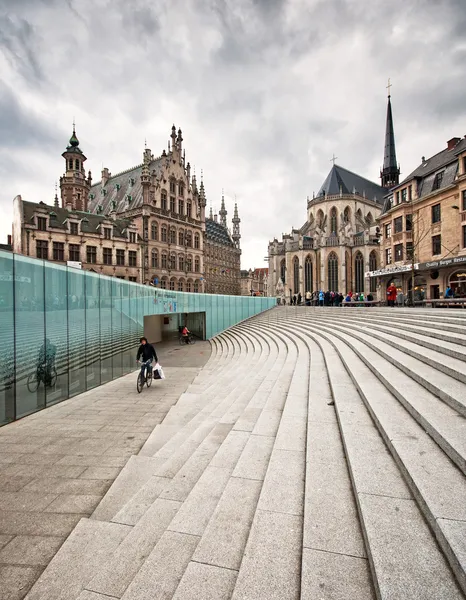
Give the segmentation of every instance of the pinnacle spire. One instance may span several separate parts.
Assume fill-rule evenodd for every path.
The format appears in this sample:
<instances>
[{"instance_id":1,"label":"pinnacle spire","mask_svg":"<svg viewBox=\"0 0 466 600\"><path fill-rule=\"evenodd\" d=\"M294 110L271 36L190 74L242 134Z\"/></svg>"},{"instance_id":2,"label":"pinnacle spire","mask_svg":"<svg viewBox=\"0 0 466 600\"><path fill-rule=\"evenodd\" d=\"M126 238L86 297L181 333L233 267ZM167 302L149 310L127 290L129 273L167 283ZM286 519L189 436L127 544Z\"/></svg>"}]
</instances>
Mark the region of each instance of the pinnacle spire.
<instances>
[{"instance_id":1,"label":"pinnacle spire","mask_svg":"<svg viewBox=\"0 0 466 600\"><path fill-rule=\"evenodd\" d=\"M57 181L55 181L55 189L54 206L55 208L59 208L58 192L57 189Z\"/></svg>"},{"instance_id":2,"label":"pinnacle spire","mask_svg":"<svg viewBox=\"0 0 466 600\"><path fill-rule=\"evenodd\" d=\"M220 218L220 222L226 229L227 225L227 221L226 216L227 218L227 212L225 206L224 190L222 189L221 210L220 208L219 214Z\"/></svg>"},{"instance_id":3,"label":"pinnacle spire","mask_svg":"<svg viewBox=\"0 0 466 600\"><path fill-rule=\"evenodd\" d=\"M390 89L391 85L389 79L388 90L389 90L387 108L386 129L385 138L384 159L383 168L380 174L382 187L389 188L399 184L399 178L400 170L397 163L396 155L394 131Z\"/></svg>"}]
</instances>

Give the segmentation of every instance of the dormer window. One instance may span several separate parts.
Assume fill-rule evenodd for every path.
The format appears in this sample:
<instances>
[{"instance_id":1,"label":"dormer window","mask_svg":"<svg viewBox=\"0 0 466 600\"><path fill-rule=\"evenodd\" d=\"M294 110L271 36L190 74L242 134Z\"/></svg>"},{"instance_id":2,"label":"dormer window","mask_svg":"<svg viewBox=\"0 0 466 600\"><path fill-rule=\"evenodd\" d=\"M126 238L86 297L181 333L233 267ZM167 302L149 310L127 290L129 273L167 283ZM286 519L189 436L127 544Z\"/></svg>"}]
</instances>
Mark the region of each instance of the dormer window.
<instances>
[{"instance_id":1,"label":"dormer window","mask_svg":"<svg viewBox=\"0 0 466 600\"><path fill-rule=\"evenodd\" d=\"M445 171L438 172L435 176L432 188L432 191L438 190L441 186L443 180L444 172Z\"/></svg>"},{"instance_id":2,"label":"dormer window","mask_svg":"<svg viewBox=\"0 0 466 600\"><path fill-rule=\"evenodd\" d=\"M130 243L136 243L136 232L129 232L129 239Z\"/></svg>"},{"instance_id":3,"label":"dormer window","mask_svg":"<svg viewBox=\"0 0 466 600\"><path fill-rule=\"evenodd\" d=\"M104 228L104 238L107 239L111 239L111 228L106 228L108 227Z\"/></svg>"},{"instance_id":4,"label":"dormer window","mask_svg":"<svg viewBox=\"0 0 466 600\"><path fill-rule=\"evenodd\" d=\"M130 186L132 187L134 185L135 181L135 179L134 178L130 178L129 181Z\"/></svg>"},{"instance_id":5,"label":"dormer window","mask_svg":"<svg viewBox=\"0 0 466 600\"><path fill-rule=\"evenodd\" d=\"M128 194L126 196L126 200L128 204L132 202L132 196Z\"/></svg>"},{"instance_id":6,"label":"dormer window","mask_svg":"<svg viewBox=\"0 0 466 600\"><path fill-rule=\"evenodd\" d=\"M46 231L47 227L47 219L43 217L38 217L37 220L37 226L38 230L42 231Z\"/></svg>"},{"instance_id":7,"label":"dormer window","mask_svg":"<svg viewBox=\"0 0 466 600\"><path fill-rule=\"evenodd\" d=\"M112 210L116 210L116 201L114 200L112 200L111 204Z\"/></svg>"},{"instance_id":8,"label":"dormer window","mask_svg":"<svg viewBox=\"0 0 466 600\"><path fill-rule=\"evenodd\" d=\"M70 222L70 234L73 235L78 235L78 224L74 222Z\"/></svg>"},{"instance_id":9,"label":"dormer window","mask_svg":"<svg viewBox=\"0 0 466 600\"><path fill-rule=\"evenodd\" d=\"M108 191L104 188L101 188L101 195L102 195L106 196L107 192Z\"/></svg>"},{"instance_id":10,"label":"dormer window","mask_svg":"<svg viewBox=\"0 0 466 600\"><path fill-rule=\"evenodd\" d=\"M100 203L97 207L97 214L101 214L103 211L103 207Z\"/></svg>"},{"instance_id":11,"label":"dormer window","mask_svg":"<svg viewBox=\"0 0 466 600\"><path fill-rule=\"evenodd\" d=\"M89 199L93 200L94 198L95 200L95 195L94 193L90 193L89 195Z\"/></svg>"},{"instance_id":12,"label":"dormer window","mask_svg":"<svg viewBox=\"0 0 466 600\"><path fill-rule=\"evenodd\" d=\"M122 186L118 183L115 184L115 188L118 192L119 191L121 187Z\"/></svg>"}]
</instances>

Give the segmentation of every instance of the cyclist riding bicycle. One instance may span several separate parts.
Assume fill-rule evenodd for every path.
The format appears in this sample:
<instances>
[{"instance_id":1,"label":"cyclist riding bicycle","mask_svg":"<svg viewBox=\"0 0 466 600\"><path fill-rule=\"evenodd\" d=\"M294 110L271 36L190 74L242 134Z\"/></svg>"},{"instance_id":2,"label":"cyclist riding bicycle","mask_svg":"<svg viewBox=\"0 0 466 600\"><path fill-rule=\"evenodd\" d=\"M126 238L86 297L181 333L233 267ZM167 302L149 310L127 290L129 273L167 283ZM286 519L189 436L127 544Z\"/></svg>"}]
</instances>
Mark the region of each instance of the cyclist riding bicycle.
<instances>
[{"instance_id":1,"label":"cyclist riding bicycle","mask_svg":"<svg viewBox=\"0 0 466 600\"><path fill-rule=\"evenodd\" d=\"M181 334L185 342L185 343L189 344L190 342L190 341L189 337L191 332L190 332L186 326L185 325L182 329Z\"/></svg>"},{"instance_id":2,"label":"cyclist riding bicycle","mask_svg":"<svg viewBox=\"0 0 466 600\"><path fill-rule=\"evenodd\" d=\"M57 348L49 341L51 340L47 338L39 351L37 371L37 379L43 381L45 385L50 385L52 378L52 369L54 368Z\"/></svg>"},{"instance_id":3,"label":"cyclist riding bicycle","mask_svg":"<svg viewBox=\"0 0 466 600\"><path fill-rule=\"evenodd\" d=\"M141 344L138 350L136 359L138 363L141 356L144 363L150 363L147 365L149 372L152 368L150 362L153 358L157 364L158 358L155 350L153 346L147 342L147 338L143 337L140 340Z\"/></svg>"}]
</instances>

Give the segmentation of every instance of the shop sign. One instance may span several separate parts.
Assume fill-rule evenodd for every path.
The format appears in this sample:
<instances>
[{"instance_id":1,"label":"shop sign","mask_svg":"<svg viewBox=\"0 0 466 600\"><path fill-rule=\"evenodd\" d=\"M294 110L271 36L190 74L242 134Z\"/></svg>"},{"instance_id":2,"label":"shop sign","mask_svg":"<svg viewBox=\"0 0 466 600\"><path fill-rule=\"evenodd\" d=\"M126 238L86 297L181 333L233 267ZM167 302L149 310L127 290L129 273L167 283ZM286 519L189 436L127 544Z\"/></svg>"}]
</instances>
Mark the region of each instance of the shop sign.
<instances>
[{"instance_id":1,"label":"shop sign","mask_svg":"<svg viewBox=\"0 0 466 600\"><path fill-rule=\"evenodd\" d=\"M460 256L458 257L448 258L430 262L422 263L419 265L419 269L422 270L438 269L439 268L459 265L466 264L466 256Z\"/></svg>"},{"instance_id":2,"label":"shop sign","mask_svg":"<svg viewBox=\"0 0 466 600\"><path fill-rule=\"evenodd\" d=\"M377 270L364 273L366 278L382 276L386 275L390 275L399 273L408 272L412 270L413 266L411 264L407 265L402 265L390 267L387 267ZM415 270L419 269L419 264L415 262L414 267Z\"/></svg>"}]
</instances>

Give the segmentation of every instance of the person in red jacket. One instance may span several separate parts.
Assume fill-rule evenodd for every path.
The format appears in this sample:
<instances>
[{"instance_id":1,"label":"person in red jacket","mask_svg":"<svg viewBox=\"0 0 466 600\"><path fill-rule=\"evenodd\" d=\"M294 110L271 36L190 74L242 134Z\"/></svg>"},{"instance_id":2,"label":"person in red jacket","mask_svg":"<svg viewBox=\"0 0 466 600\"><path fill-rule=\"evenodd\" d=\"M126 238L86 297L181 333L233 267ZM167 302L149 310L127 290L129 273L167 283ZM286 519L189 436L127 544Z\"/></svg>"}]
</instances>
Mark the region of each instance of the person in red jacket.
<instances>
[{"instance_id":1,"label":"person in red jacket","mask_svg":"<svg viewBox=\"0 0 466 600\"><path fill-rule=\"evenodd\" d=\"M388 306L393 306L394 308L397 295L397 289L392 283L387 289L387 294Z\"/></svg>"}]
</instances>

